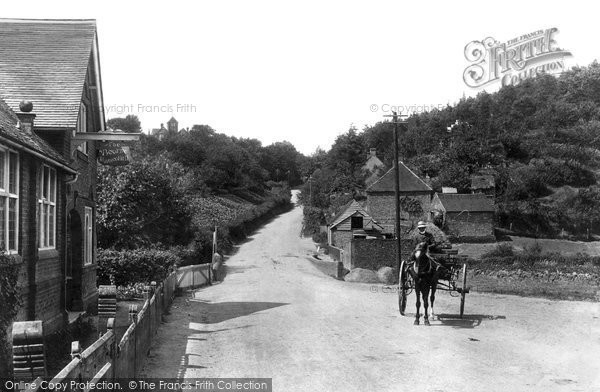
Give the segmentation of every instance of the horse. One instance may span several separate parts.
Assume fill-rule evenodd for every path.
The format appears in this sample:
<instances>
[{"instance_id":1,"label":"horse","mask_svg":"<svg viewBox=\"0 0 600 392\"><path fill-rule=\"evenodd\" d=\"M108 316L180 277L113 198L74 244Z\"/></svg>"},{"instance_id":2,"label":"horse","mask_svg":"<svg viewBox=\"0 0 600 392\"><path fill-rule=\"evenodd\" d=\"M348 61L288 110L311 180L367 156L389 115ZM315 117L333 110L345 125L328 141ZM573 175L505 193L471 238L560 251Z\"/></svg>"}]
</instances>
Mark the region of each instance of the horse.
<instances>
[{"instance_id":1,"label":"horse","mask_svg":"<svg viewBox=\"0 0 600 392\"><path fill-rule=\"evenodd\" d=\"M431 314L433 319L433 306L435 299L435 293L439 276L438 265L427 255L428 245L426 242L419 242L416 246L411 257L413 261L408 270L412 277L414 284L414 289L416 296L416 317L413 325L419 325L420 316L421 296L422 296L424 308L424 324L429 326L428 309L429 306L428 299L429 294L431 293Z\"/></svg>"}]
</instances>

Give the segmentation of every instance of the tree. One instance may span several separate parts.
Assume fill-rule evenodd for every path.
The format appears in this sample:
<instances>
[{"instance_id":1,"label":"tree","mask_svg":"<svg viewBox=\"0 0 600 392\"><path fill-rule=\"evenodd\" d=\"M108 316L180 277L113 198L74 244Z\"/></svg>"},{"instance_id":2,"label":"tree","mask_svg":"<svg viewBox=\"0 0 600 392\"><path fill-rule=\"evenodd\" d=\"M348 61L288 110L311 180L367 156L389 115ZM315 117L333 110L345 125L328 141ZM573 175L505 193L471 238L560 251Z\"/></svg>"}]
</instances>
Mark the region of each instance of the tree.
<instances>
[{"instance_id":1,"label":"tree","mask_svg":"<svg viewBox=\"0 0 600 392\"><path fill-rule=\"evenodd\" d=\"M123 167L104 167L99 168L98 205L99 247L113 247L120 249L133 249L139 247L161 245L169 246L187 244L192 237L190 230L190 220L183 194L176 184L183 174L180 167L164 157L160 159L144 159Z\"/></svg>"},{"instance_id":2,"label":"tree","mask_svg":"<svg viewBox=\"0 0 600 392\"><path fill-rule=\"evenodd\" d=\"M130 133L137 133L141 131L141 123L138 117L134 115L128 115L124 118L113 118L108 120L106 124L110 128L116 130L121 130Z\"/></svg>"}]
</instances>

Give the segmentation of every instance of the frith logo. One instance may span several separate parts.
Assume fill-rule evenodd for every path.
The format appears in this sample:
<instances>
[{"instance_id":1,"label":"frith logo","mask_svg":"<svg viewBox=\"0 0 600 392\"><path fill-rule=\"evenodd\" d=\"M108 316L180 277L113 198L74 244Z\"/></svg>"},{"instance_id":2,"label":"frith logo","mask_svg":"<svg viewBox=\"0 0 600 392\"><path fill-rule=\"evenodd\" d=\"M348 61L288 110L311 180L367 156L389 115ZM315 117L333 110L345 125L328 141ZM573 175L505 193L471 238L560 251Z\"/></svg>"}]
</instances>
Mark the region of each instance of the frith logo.
<instances>
[{"instance_id":1,"label":"frith logo","mask_svg":"<svg viewBox=\"0 0 600 392\"><path fill-rule=\"evenodd\" d=\"M557 47L554 36L558 31L557 27L544 30L540 30L514 38L504 43L500 43L493 38L489 37L481 41L473 41L466 45L464 51L465 58L471 63L464 71L463 76L464 82L471 88L481 88L499 81L503 86L516 84L525 79L541 73L556 73L565 71L564 58L573 56L570 52Z\"/></svg>"}]
</instances>

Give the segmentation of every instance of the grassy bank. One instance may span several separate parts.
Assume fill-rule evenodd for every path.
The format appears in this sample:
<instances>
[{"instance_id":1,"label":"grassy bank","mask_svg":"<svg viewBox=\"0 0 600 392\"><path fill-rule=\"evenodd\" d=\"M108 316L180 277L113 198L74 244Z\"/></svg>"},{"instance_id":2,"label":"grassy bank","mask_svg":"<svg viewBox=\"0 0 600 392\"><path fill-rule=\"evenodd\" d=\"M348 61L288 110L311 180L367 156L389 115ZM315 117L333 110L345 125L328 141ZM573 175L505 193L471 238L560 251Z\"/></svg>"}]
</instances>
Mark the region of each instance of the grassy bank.
<instances>
[{"instance_id":1,"label":"grassy bank","mask_svg":"<svg viewBox=\"0 0 600 392\"><path fill-rule=\"evenodd\" d=\"M565 255L558 253L545 253L539 244L528 246L521 250L514 247L509 243L503 243L489 250L476 260L472 258L467 260L469 271L468 284L473 291L544 297L553 299L570 300L600 300L600 257L580 253L572 255Z\"/></svg>"}]
</instances>

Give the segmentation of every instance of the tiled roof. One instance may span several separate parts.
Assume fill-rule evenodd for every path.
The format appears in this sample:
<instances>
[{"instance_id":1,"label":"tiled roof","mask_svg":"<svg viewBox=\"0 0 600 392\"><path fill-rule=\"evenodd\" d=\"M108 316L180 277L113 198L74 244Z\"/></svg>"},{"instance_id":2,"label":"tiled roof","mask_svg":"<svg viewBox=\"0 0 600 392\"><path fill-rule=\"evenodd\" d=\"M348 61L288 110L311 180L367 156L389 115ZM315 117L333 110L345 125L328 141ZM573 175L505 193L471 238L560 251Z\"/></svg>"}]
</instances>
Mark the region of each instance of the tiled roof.
<instances>
[{"instance_id":1,"label":"tiled roof","mask_svg":"<svg viewBox=\"0 0 600 392\"><path fill-rule=\"evenodd\" d=\"M19 101L26 99L33 103L36 116L35 127L60 127L75 128L86 75L96 36L96 25L94 20L46 20L0 19L0 97L15 111L19 111Z\"/></svg>"},{"instance_id":2,"label":"tiled roof","mask_svg":"<svg viewBox=\"0 0 600 392\"><path fill-rule=\"evenodd\" d=\"M1 98L0 101L0 137L5 138L22 146L42 154L47 157L51 161L57 162L68 167L68 162L55 150L45 141L40 137L34 133L28 133L16 127L18 119L16 115Z\"/></svg>"},{"instance_id":3,"label":"tiled roof","mask_svg":"<svg viewBox=\"0 0 600 392\"><path fill-rule=\"evenodd\" d=\"M413 172L401 162L399 162L399 178L400 182L399 184L400 192L432 192L432 188L422 180ZM382 177L367 188L367 193L376 192L394 192L394 168L392 168L383 175Z\"/></svg>"},{"instance_id":4,"label":"tiled roof","mask_svg":"<svg viewBox=\"0 0 600 392\"><path fill-rule=\"evenodd\" d=\"M493 200L482 194L442 194L438 193L437 195L447 212L460 212L464 211L475 212L494 212Z\"/></svg>"},{"instance_id":5,"label":"tiled roof","mask_svg":"<svg viewBox=\"0 0 600 392\"><path fill-rule=\"evenodd\" d=\"M369 215L357 201L353 200L345 206L339 214L335 217L330 226L332 228L336 226L352 215L357 212L366 217L369 217Z\"/></svg>"}]
</instances>

